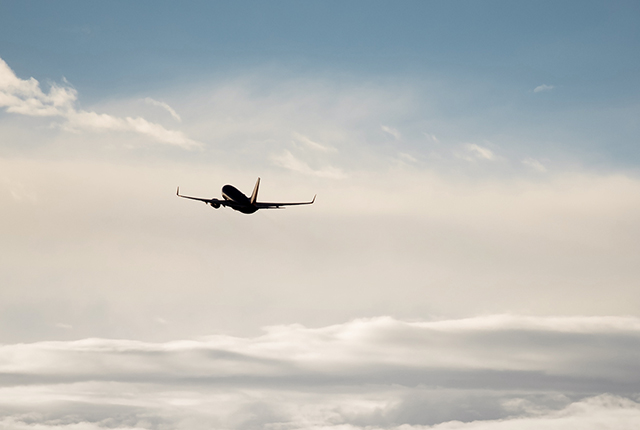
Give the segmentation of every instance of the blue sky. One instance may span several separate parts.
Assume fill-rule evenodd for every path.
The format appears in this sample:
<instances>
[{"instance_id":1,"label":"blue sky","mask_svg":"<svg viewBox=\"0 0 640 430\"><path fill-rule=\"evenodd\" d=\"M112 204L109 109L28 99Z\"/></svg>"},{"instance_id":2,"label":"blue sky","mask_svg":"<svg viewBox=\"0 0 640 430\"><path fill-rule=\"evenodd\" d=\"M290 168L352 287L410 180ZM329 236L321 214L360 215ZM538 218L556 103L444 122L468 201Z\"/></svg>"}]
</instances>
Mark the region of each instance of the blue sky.
<instances>
[{"instance_id":1,"label":"blue sky","mask_svg":"<svg viewBox=\"0 0 640 430\"><path fill-rule=\"evenodd\" d=\"M556 151L580 163L605 169L614 165L633 168L639 160L634 144L638 131L634 120L638 113L638 30L634 20L639 11L636 2L487 2L405 2L391 8L387 2L215 2L190 2L179 7L169 2L104 3L72 2L62 4L4 3L0 32L3 57L20 76L33 76L44 82L66 79L79 91L81 102L87 104L124 95L142 95L169 87L184 88L214 79L222 79L271 66L276 77L327 77L349 81L366 79L408 82L416 87L418 101L435 100L459 129L471 128L489 140L502 135L512 146L525 139L528 146L553 155ZM420 92L420 84L427 81L444 90L434 93ZM412 121L422 120L421 102ZM554 88L534 94L543 85Z\"/></svg>"},{"instance_id":2,"label":"blue sky","mask_svg":"<svg viewBox=\"0 0 640 430\"><path fill-rule=\"evenodd\" d=\"M640 266L639 35L637 2L571 1L312 2L61 2L0 2L0 428L56 430L269 429L393 430L461 429L636 429L640 422L638 359L640 332ZM318 195L315 205L246 215L175 197L176 186L189 195L220 198L220 187L230 183L249 193L258 176L262 179L259 200L299 201Z\"/></svg>"}]
</instances>

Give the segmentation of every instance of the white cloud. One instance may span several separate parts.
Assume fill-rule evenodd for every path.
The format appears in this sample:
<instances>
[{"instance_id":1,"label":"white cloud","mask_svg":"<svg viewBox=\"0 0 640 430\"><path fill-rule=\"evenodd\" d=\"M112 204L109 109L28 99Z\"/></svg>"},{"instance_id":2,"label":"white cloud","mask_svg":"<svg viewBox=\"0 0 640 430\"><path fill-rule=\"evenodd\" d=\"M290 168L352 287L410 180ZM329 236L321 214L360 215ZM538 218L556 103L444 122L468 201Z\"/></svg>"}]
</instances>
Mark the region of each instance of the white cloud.
<instances>
[{"instance_id":1,"label":"white cloud","mask_svg":"<svg viewBox=\"0 0 640 430\"><path fill-rule=\"evenodd\" d=\"M66 116L68 121L61 126L68 131L75 131L84 130L97 132L116 131L124 132L131 131L139 133L150 137L159 142L179 146L188 149L199 147L201 144L190 139L183 133L179 131L165 129L162 125L148 121L140 117L129 117L121 118L106 114L97 114L96 112L80 111L71 111Z\"/></svg>"},{"instance_id":2,"label":"white cloud","mask_svg":"<svg viewBox=\"0 0 640 430\"><path fill-rule=\"evenodd\" d=\"M559 430L571 429L592 430L635 430L640 422L640 404L626 397L602 395L577 400L557 409L543 409L530 414L523 413L507 415L498 419L472 419L482 413L464 408L488 406L479 399L462 397L450 400L471 403L467 405L441 404L436 396L412 402L393 391L373 394L344 392L310 394L288 387L278 391L238 390L228 389L208 390L204 388L183 387L173 391L161 386L146 387L142 384L134 385L109 385L103 382L91 385L85 385L26 388L20 394L17 389L11 394L18 394L18 403L37 409L39 413L12 413L12 408L7 409L0 421L0 427L13 430L100 430L104 429L133 430L168 428L179 430L203 430L213 428L238 429L380 430ZM429 416L447 416L447 409L456 408L470 418L461 420L449 420L431 424ZM23 404L25 394L37 395L38 401ZM513 398L506 401L528 403L528 398ZM50 392L47 396L37 394L37 389ZM51 395L52 390L61 392L60 397ZM369 391L377 391L380 387L370 386ZM59 411L50 411L54 405ZM441 397L450 393L440 392ZM408 391L408 395L419 393Z\"/></svg>"},{"instance_id":3,"label":"white cloud","mask_svg":"<svg viewBox=\"0 0 640 430\"><path fill-rule=\"evenodd\" d=\"M534 92L534 93L550 91L556 87L552 85L550 85L543 84L538 86L533 90Z\"/></svg>"},{"instance_id":4,"label":"white cloud","mask_svg":"<svg viewBox=\"0 0 640 430\"><path fill-rule=\"evenodd\" d=\"M398 158L403 161L407 162L414 163L418 162L418 159L413 156L412 155L407 153L402 152L398 154Z\"/></svg>"},{"instance_id":5,"label":"white cloud","mask_svg":"<svg viewBox=\"0 0 640 430\"><path fill-rule=\"evenodd\" d=\"M65 329L72 329L73 327L72 325L64 323L57 323L54 325L58 328Z\"/></svg>"},{"instance_id":6,"label":"white cloud","mask_svg":"<svg viewBox=\"0 0 640 430\"><path fill-rule=\"evenodd\" d=\"M302 143L309 148L317 151L326 152L334 152L338 151L335 148L321 144L317 142L313 141L309 138L299 133L292 133L295 140Z\"/></svg>"},{"instance_id":7,"label":"white cloud","mask_svg":"<svg viewBox=\"0 0 640 430\"><path fill-rule=\"evenodd\" d=\"M343 178L345 175L340 169L330 166L319 169L314 169L303 161L298 159L290 151L286 150L284 152L278 155L273 155L271 158L274 163L275 164L286 169L307 175L329 178L338 179Z\"/></svg>"},{"instance_id":8,"label":"white cloud","mask_svg":"<svg viewBox=\"0 0 640 430\"><path fill-rule=\"evenodd\" d=\"M629 317L527 317L512 315L496 315L458 320L402 321L387 317L354 320L347 323L315 328L293 325L267 327L262 336L244 337L221 335L160 343L106 339L8 344L0 347L0 426L13 429L30 428L52 430L117 428L122 429L174 428L178 430L216 428L242 429L259 428L444 430L561 429L633 429L640 425L640 404L625 392L638 386L640 319ZM20 413L38 409L39 414Z\"/></svg>"},{"instance_id":9,"label":"white cloud","mask_svg":"<svg viewBox=\"0 0 640 430\"><path fill-rule=\"evenodd\" d=\"M67 130L75 130L134 132L147 136L159 142L179 146L187 149L202 146L197 142L192 140L179 131L169 130L159 124L150 122L140 117L127 117L123 118L89 111L80 110L76 109L77 91L70 87L52 85L48 93L43 92L38 81L33 78L23 80L17 77L4 60L0 59L0 107L4 107L7 112L30 116L60 117L67 120L60 126Z\"/></svg>"},{"instance_id":10,"label":"white cloud","mask_svg":"<svg viewBox=\"0 0 640 430\"><path fill-rule=\"evenodd\" d=\"M408 375L414 382L435 380L447 385L436 372L464 376L467 381L482 381L487 388L499 389L504 386L531 388L530 372L538 373L537 380L551 390L575 383L594 390L604 387L623 390L628 384L640 382L640 319L631 317L529 317L510 315L427 322L407 322L388 317L365 319L315 329L296 324L266 327L262 336L251 338L217 335L199 339L154 343L126 340L92 339L73 341L52 341L0 346L0 371L4 375L18 374L35 381L46 375L65 380L91 380L99 375L123 382L138 378L169 381L176 377L185 378L198 376L212 378L239 376L247 378L284 378L313 377L319 382L340 375L344 383L358 383L369 380L400 384ZM488 375L486 371L506 372L501 379Z\"/></svg>"},{"instance_id":11,"label":"white cloud","mask_svg":"<svg viewBox=\"0 0 640 430\"><path fill-rule=\"evenodd\" d=\"M407 430L429 429L436 430L563 430L570 429L593 430L631 430L637 428L640 424L640 404L632 400L610 395L601 395L573 403L558 411L548 412L538 416L516 417L500 420L461 422L450 422L428 427L416 426L406 426Z\"/></svg>"},{"instance_id":12,"label":"white cloud","mask_svg":"<svg viewBox=\"0 0 640 430\"><path fill-rule=\"evenodd\" d=\"M543 173L547 171L546 167L541 163L537 160L532 158L527 158L521 161L523 162L521 163L539 172Z\"/></svg>"},{"instance_id":13,"label":"white cloud","mask_svg":"<svg viewBox=\"0 0 640 430\"><path fill-rule=\"evenodd\" d=\"M148 97L144 99L145 103L155 106L160 107L164 109L168 112L169 112L172 117L181 123L182 119L181 118L173 108L165 102L155 100L155 99Z\"/></svg>"},{"instance_id":14,"label":"white cloud","mask_svg":"<svg viewBox=\"0 0 640 430\"><path fill-rule=\"evenodd\" d=\"M492 161L497 159L493 152L489 149L485 147L480 146L476 144L466 144L464 147L467 153L471 154L473 158L466 156L462 157L470 161L476 159L484 160L488 160Z\"/></svg>"},{"instance_id":15,"label":"white cloud","mask_svg":"<svg viewBox=\"0 0 640 430\"><path fill-rule=\"evenodd\" d=\"M424 132L423 134L430 140L435 143L441 143L439 139L433 134L431 134Z\"/></svg>"},{"instance_id":16,"label":"white cloud","mask_svg":"<svg viewBox=\"0 0 640 430\"><path fill-rule=\"evenodd\" d=\"M397 129L383 125L382 124L381 128L384 132L392 136L397 140L398 140L401 138L401 134Z\"/></svg>"}]
</instances>

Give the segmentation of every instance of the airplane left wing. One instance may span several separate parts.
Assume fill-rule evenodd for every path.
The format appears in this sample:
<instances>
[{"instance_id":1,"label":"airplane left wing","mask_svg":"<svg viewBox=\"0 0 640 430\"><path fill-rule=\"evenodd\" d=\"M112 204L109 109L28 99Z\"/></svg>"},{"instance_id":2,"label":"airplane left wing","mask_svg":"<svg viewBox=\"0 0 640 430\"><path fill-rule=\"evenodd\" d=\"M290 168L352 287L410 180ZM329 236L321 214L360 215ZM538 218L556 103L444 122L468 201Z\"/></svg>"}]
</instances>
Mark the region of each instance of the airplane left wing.
<instances>
[{"instance_id":1,"label":"airplane left wing","mask_svg":"<svg viewBox=\"0 0 640 430\"><path fill-rule=\"evenodd\" d=\"M208 199L202 198L183 195L182 196L179 192L179 186L177 189L176 195L180 197L194 200L201 201L207 204L209 204L213 206L219 205L226 206L228 205L226 201L217 199L216 198Z\"/></svg>"}]
</instances>

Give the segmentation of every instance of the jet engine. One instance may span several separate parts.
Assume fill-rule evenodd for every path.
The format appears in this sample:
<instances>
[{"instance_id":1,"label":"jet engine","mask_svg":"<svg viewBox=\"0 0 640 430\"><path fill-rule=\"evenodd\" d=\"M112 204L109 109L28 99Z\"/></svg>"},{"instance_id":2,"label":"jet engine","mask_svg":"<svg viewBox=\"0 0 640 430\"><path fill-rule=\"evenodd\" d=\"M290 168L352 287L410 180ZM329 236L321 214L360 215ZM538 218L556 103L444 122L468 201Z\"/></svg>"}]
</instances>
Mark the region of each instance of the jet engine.
<instances>
[{"instance_id":1,"label":"jet engine","mask_svg":"<svg viewBox=\"0 0 640 430\"><path fill-rule=\"evenodd\" d=\"M220 206L220 204L215 202L211 202L210 204L213 208L218 209Z\"/></svg>"}]
</instances>

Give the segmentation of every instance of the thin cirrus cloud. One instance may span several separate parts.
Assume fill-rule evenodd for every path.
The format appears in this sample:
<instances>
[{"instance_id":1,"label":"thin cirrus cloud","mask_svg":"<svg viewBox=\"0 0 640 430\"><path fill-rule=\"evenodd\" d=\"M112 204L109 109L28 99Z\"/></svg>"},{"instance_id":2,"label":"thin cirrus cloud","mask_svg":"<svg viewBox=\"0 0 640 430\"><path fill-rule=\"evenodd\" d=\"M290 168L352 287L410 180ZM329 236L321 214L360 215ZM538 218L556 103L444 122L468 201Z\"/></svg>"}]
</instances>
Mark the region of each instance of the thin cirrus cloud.
<instances>
[{"instance_id":1,"label":"thin cirrus cloud","mask_svg":"<svg viewBox=\"0 0 640 430\"><path fill-rule=\"evenodd\" d=\"M410 429L558 429L562 428L607 429L631 428L640 417L640 404L627 394L640 382L640 319L631 317L527 317L511 315L492 315L458 320L404 321L388 317L361 319L315 329L297 324L267 327L263 336L249 337L222 335L160 343L101 339L11 344L0 347L0 425L17 429L28 428L27 423L43 429L156 428L196 429L213 428ZM44 413L29 416L15 412L32 408L35 401Z\"/></svg>"},{"instance_id":2,"label":"thin cirrus cloud","mask_svg":"<svg viewBox=\"0 0 640 430\"><path fill-rule=\"evenodd\" d=\"M547 92L552 90L556 87L552 85L543 84L538 86L532 91L535 93L543 92Z\"/></svg>"},{"instance_id":3,"label":"thin cirrus cloud","mask_svg":"<svg viewBox=\"0 0 640 430\"><path fill-rule=\"evenodd\" d=\"M544 174L547 170L547 169L541 162L535 159L531 158L527 158L523 160L522 159L522 164L527 166L534 170Z\"/></svg>"},{"instance_id":4,"label":"thin cirrus cloud","mask_svg":"<svg viewBox=\"0 0 640 430\"><path fill-rule=\"evenodd\" d=\"M382 125L381 130L391 136L395 138L393 139L399 140L401 137L401 132L396 129L388 126Z\"/></svg>"},{"instance_id":5,"label":"thin cirrus cloud","mask_svg":"<svg viewBox=\"0 0 640 430\"><path fill-rule=\"evenodd\" d=\"M433 134L427 133L428 132L423 132L423 135L429 140L434 143L439 144L441 143L439 139Z\"/></svg>"},{"instance_id":6,"label":"thin cirrus cloud","mask_svg":"<svg viewBox=\"0 0 640 430\"><path fill-rule=\"evenodd\" d=\"M332 166L328 166L317 169L312 168L310 165L296 157L289 150L284 150L282 153L270 156L272 161L275 165L295 172L307 175L327 178L338 179L345 177L345 175L342 170Z\"/></svg>"},{"instance_id":7,"label":"thin cirrus cloud","mask_svg":"<svg viewBox=\"0 0 640 430\"><path fill-rule=\"evenodd\" d=\"M148 97L144 99L145 103L146 103L150 105L159 107L165 110L175 119L179 122L183 121L182 120L178 113L169 105L165 102L159 101L149 97Z\"/></svg>"},{"instance_id":8,"label":"thin cirrus cloud","mask_svg":"<svg viewBox=\"0 0 640 430\"><path fill-rule=\"evenodd\" d=\"M294 132L292 135L294 139L294 142L299 142L305 145L307 148L322 152L336 152L337 149L317 142L312 140L306 136L299 133Z\"/></svg>"},{"instance_id":9,"label":"thin cirrus cloud","mask_svg":"<svg viewBox=\"0 0 640 430\"><path fill-rule=\"evenodd\" d=\"M464 159L468 161L473 161L480 160L493 161L497 159L494 153L489 149L476 144L466 144L464 146L465 152L461 154L457 154L459 158Z\"/></svg>"},{"instance_id":10,"label":"thin cirrus cloud","mask_svg":"<svg viewBox=\"0 0 640 430\"><path fill-rule=\"evenodd\" d=\"M42 90L38 81L32 77L26 80L18 78L5 61L0 58L0 107L4 107L7 112L21 115L45 117L58 117L67 120L60 125L62 129L75 132L83 131L98 132L112 131L123 132L132 132L147 136L158 142L188 149L200 147L201 144L189 138L183 133L179 131L167 129L163 126L140 117L119 117L107 114L101 114L91 111L80 110L76 108L77 96L77 91L69 86L52 85L48 93ZM163 107L173 110L168 105Z\"/></svg>"}]
</instances>

